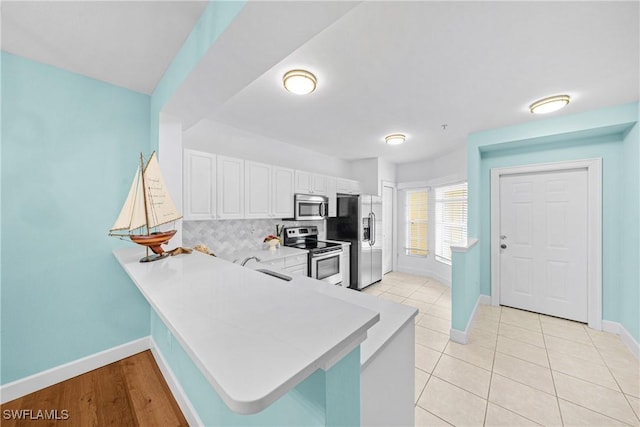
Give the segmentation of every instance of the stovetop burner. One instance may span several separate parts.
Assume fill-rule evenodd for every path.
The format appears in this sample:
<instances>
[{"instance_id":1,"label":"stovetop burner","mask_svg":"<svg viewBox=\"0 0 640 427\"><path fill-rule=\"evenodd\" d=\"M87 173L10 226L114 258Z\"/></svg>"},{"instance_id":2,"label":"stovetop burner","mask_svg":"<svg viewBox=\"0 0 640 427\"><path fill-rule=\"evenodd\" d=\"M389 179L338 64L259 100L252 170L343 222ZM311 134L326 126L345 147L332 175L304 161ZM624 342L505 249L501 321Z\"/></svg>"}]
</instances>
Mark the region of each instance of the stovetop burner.
<instances>
[{"instance_id":1,"label":"stovetop burner","mask_svg":"<svg viewBox=\"0 0 640 427\"><path fill-rule=\"evenodd\" d=\"M334 247L341 246L340 244L321 241L308 241L306 242L293 245L290 247L295 247L297 248L311 250L324 249Z\"/></svg>"},{"instance_id":2,"label":"stovetop burner","mask_svg":"<svg viewBox=\"0 0 640 427\"><path fill-rule=\"evenodd\" d=\"M318 231L316 226L309 226L307 227L293 227L285 229L285 246L308 250L314 254L327 252L341 250L341 244L326 242L317 240Z\"/></svg>"}]
</instances>

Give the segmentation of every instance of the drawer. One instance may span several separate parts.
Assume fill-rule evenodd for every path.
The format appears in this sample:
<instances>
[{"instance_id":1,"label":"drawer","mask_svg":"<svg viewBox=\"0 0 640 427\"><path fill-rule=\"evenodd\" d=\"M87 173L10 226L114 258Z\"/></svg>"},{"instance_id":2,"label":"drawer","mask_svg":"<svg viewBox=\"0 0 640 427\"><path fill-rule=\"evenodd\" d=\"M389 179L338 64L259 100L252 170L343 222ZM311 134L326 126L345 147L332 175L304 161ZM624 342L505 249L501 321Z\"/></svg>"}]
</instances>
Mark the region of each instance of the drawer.
<instances>
[{"instance_id":1,"label":"drawer","mask_svg":"<svg viewBox=\"0 0 640 427\"><path fill-rule=\"evenodd\" d=\"M277 258L279 259L274 259L262 261L261 264L277 268L284 268L285 266L285 262L284 258Z\"/></svg>"},{"instance_id":2,"label":"drawer","mask_svg":"<svg viewBox=\"0 0 640 427\"><path fill-rule=\"evenodd\" d=\"M304 264L306 265L308 261L308 256L305 252L305 254L303 254L292 256L285 258L284 263L285 261L285 267L287 267L299 265Z\"/></svg>"},{"instance_id":3,"label":"drawer","mask_svg":"<svg viewBox=\"0 0 640 427\"><path fill-rule=\"evenodd\" d=\"M291 276L307 277L308 276L307 271L307 265L305 264L295 266L287 267L284 269L291 274Z\"/></svg>"}]
</instances>

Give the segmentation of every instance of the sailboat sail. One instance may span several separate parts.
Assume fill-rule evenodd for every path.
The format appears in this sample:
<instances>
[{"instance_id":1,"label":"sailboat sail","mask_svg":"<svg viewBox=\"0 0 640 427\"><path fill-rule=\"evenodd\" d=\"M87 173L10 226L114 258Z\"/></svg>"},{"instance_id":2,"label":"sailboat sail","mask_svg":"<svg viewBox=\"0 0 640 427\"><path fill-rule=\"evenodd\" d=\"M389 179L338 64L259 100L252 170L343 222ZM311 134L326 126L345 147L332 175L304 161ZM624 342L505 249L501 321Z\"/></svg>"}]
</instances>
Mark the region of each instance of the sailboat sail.
<instances>
[{"instance_id":1,"label":"sailboat sail","mask_svg":"<svg viewBox=\"0 0 640 427\"><path fill-rule=\"evenodd\" d=\"M147 247L147 254L140 262L156 261L167 256L167 252L163 250L162 245L166 244L178 231L174 229L161 231L156 227L182 218L168 192L154 151L145 167L142 154L140 156L140 165L137 170L126 200L118 217L109 234L120 238L127 237L134 243ZM148 255L149 248L155 255ZM113 233L120 230L122 233ZM139 229L138 233L132 232Z\"/></svg>"},{"instance_id":2,"label":"sailboat sail","mask_svg":"<svg viewBox=\"0 0 640 427\"><path fill-rule=\"evenodd\" d=\"M146 222L144 210L144 198L142 188L142 179L140 167L138 167L128 194L127 198L119 215L116 221L110 231L124 230L131 231L142 227L146 225Z\"/></svg>"},{"instance_id":3,"label":"sailboat sail","mask_svg":"<svg viewBox=\"0 0 640 427\"><path fill-rule=\"evenodd\" d=\"M153 228L179 219L183 217L178 211L168 191L163 177L162 176L157 158L154 151L144 170L144 182L146 187L147 205L147 228Z\"/></svg>"},{"instance_id":4,"label":"sailboat sail","mask_svg":"<svg viewBox=\"0 0 640 427\"><path fill-rule=\"evenodd\" d=\"M182 218L167 190L165 182L162 176L157 158L154 151L143 171L139 165L135 175L126 200L118 217L110 231L126 230L130 232L146 226L148 232L153 228Z\"/></svg>"}]
</instances>

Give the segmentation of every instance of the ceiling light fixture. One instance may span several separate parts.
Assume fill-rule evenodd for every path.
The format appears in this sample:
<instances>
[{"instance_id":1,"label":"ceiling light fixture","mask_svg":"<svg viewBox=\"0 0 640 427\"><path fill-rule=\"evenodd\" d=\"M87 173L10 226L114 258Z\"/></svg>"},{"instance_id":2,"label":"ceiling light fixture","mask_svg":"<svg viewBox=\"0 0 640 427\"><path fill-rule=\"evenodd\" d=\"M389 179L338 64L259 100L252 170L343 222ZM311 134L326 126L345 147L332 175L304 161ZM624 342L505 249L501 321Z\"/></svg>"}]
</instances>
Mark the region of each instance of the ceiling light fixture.
<instances>
[{"instance_id":1,"label":"ceiling light fixture","mask_svg":"<svg viewBox=\"0 0 640 427\"><path fill-rule=\"evenodd\" d=\"M536 114L544 114L559 110L569 104L570 100L570 95L557 95L538 100L529 106L529 108L531 113Z\"/></svg>"},{"instance_id":2,"label":"ceiling light fixture","mask_svg":"<svg viewBox=\"0 0 640 427\"><path fill-rule=\"evenodd\" d=\"M405 142L406 136L403 134L398 134L400 133L396 134L391 134L385 137L385 140L388 145L397 145L401 144Z\"/></svg>"},{"instance_id":3,"label":"ceiling light fixture","mask_svg":"<svg viewBox=\"0 0 640 427\"><path fill-rule=\"evenodd\" d=\"M316 89L317 81L315 75L308 71L299 69L288 71L283 77L283 84L286 90L294 94L303 95L311 93Z\"/></svg>"}]
</instances>

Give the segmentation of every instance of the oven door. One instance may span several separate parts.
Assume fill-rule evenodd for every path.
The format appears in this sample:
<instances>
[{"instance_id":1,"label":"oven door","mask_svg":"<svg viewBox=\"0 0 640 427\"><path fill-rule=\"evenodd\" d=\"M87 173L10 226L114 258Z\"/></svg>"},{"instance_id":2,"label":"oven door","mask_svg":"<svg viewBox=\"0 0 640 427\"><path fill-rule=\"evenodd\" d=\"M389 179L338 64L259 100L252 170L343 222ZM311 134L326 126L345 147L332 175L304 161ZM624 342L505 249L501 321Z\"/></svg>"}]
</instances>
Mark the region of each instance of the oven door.
<instances>
[{"instance_id":1,"label":"oven door","mask_svg":"<svg viewBox=\"0 0 640 427\"><path fill-rule=\"evenodd\" d=\"M342 281L341 260L342 254L342 250L339 250L328 253L321 254L316 256L312 255L310 259L311 269L311 277L315 279L327 282L333 285L341 285Z\"/></svg>"}]
</instances>

